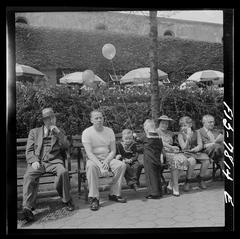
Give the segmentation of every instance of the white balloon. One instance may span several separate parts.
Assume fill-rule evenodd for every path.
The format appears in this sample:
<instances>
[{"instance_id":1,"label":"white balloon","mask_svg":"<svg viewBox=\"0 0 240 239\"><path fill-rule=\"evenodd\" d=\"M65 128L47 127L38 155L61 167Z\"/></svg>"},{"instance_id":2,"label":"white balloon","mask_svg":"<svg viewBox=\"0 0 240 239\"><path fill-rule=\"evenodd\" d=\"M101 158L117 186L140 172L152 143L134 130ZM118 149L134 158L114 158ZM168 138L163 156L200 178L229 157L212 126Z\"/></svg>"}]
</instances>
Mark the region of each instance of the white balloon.
<instances>
[{"instance_id":1,"label":"white balloon","mask_svg":"<svg viewBox=\"0 0 240 239\"><path fill-rule=\"evenodd\" d=\"M116 49L115 46L109 43L107 44L105 44L102 49L102 53L105 58L110 60L114 58L116 53Z\"/></svg>"}]
</instances>

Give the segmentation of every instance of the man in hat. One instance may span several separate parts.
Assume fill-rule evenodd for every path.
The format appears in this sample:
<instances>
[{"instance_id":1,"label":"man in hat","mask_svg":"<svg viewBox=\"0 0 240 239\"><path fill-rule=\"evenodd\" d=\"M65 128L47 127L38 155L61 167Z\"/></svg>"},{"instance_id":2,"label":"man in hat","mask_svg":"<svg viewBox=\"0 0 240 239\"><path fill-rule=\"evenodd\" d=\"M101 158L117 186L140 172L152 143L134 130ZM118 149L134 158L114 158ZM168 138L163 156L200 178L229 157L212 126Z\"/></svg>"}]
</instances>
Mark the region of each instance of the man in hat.
<instances>
[{"instance_id":1,"label":"man in hat","mask_svg":"<svg viewBox=\"0 0 240 239\"><path fill-rule=\"evenodd\" d=\"M44 124L43 126L30 130L27 142L26 153L27 169L24 176L23 187L23 214L24 218L28 221L32 221L34 218L32 211L36 205L37 192L39 180L40 176L45 173L52 173L57 176L55 178L55 183L56 189L61 198L66 209L70 211L74 210L74 206L70 194L70 185L68 172L64 166L64 155L65 151L69 145L67 138L65 135L64 131L56 126L56 117L54 113L52 108L46 108L42 110L42 117Z\"/></svg>"}]
</instances>

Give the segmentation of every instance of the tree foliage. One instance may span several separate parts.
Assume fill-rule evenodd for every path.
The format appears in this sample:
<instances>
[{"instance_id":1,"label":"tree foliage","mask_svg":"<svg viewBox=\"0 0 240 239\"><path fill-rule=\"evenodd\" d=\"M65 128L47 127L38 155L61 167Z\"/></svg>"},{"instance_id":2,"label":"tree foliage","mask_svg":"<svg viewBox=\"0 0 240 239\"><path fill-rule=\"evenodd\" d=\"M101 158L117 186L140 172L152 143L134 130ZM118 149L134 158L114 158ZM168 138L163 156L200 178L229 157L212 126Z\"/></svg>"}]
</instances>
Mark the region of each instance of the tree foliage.
<instances>
[{"instance_id":1,"label":"tree foliage","mask_svg":"<svg viewBox=\"0 0 240 239\"><path fill-rule=\"evenodd\" d=\"M65 130L67 134L81 134L86 127L90 126L89 115L92 109L100 108L103 112L105 117L105 122L107 126L112 127L115 133L121 132L125 128L131 128L136 131L141 131L143 123L147 118L151 118L150 100L151 95L149 86L142 87L122 88L120 86L110 89L107 87L102 87L95 91L82 90L80 95L78 90L69 88L65 86L45 88L43 87L40 88L32 85L24 85L18 82L16 90L16 123L17 129L16 133L17 138L22 137L27 137L28 132L32 128L41 126L42 122L41 117L41 110L46 107L51 107L59 114L57 118L57 125ZM177 87L166 87L160 87L160 114L165 114L175 120L171 126L173 130L178 130L178 121L181 116L188 115L192 117L196 122L197 128L201 127L201 119L203 115L209 113L215 116L216 124L221 127L223 115L223 93L216 90L197 90L193 91L185 90L181 90Z\"/></svg>"}]
</instances>

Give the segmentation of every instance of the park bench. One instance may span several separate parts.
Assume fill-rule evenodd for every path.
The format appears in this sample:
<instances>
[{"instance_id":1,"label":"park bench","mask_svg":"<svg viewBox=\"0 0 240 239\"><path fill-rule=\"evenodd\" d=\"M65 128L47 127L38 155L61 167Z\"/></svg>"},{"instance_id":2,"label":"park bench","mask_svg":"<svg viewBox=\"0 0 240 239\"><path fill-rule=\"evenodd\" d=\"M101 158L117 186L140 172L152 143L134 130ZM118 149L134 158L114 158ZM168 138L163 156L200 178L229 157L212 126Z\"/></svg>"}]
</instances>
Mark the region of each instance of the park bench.
<instances>
[{"instance_id":1,"label":"park bench","mask_svg":"<svg viewBox=\"0 0 240 239\"><path fill-rule=\"evenodd\" d=\"M81 189L83 185L84 191L84 196L86 201L87 199L88 189L87 185L86 172L86 153L84 148L81 142L81 137L80 135L76 135L72 137L71 145L72 143L72 148L78 148L79 155L78 158L78 184L78 188L79 198L81 194ZM167 188L166 190L167 183L164 177L165 172L166 173L170 173L170 171L167 164L166 165L166 159L162 165L161 180L162 178L163 191L166 192ZM214 162L212 162L212 164L209 169L212 169L212 179L215 180L215 175L217 170L220 169L220 166ZM137 143L137 147L139 155L139 156L143 154L143 147L142 142L136 141ZM117 142L121 140L121 133L117 133L119 134L115 134L116 139L116 143ZM222 177L222 171L220 170L221 179ZM174 135L177 136L178 132L175 132ZM144 174L144 170L143 168L142 174Z\"/></svg>"},{"instance_id":2,"label":"park bench","mask_svg":"<svg viewBox=\"0 0 240 239\"><path fill-rule=\"evenodd\" d=\"M78 188L79 198L81 194L81 189L83 185L84 191L84 197L86 201L87 199L88 191L86 173L86 161L87 161L86 157L86 153L84 148L81 142L81 137L80 135L76 135L72 137L71 145L73 145L69 147L76 148L78 148L79 155L78 160L78 184ZM162 170L161 174L162 184L167 187L167 183L163 175L163 172L166 168L167 170L167 165L165 161L162 165ZM143 147L142 143L138 143L137 141L137 148L139 155L143 154ZM117 133L119 134L115 134L116 139L116 143L117 142L121 140L121 133ZM165 192L167 190L166 187L164 188ZM112 176L111 174L110 172L110 176Z\"/></svg>"},{"instance_id":3,"label":"park bench","mask_svg":"<svg viewBox=\"0 0 240 239\"><path fill-rule=\"evenodd\" d=\"M65 167L68 171L70 180L71 180L73 174L77 174L78 176L78 190L80 194L80 190L81 191L79 186L81 186L81 182L80 178L82 174L80 166L82 161L81 158L81 147L78 146L80 145L75 144L75 136L68 136L68 140L70 141L70 146L65 152L64 157L64 161ZM26 150L27 138L18 138L17 141L17 163L21 160L26 161L26 157L25 152ZM51 173L43 173L45 174L41 175L39 184L41 185L43 184L47 184L54 183L54 175ZM72 170L72 155L74 150L77 151L77 169ZM17 177L17 187L22 187L23 183L23 175L21 175ZM43 178L48 178L45 180L41 180Z\"/></svg>"},{"instance_id":4,"label":"park bench","mask_svg":"<svg viewBox=\"0 0 240 239\"><path fill-rule=\"evenodd\" d=\"M82 191L81 190L82 186L84 189L85 200L87 198L87 194L88 188L87 190L86 168L86 155L85 150L81 142L81 135L76 135L72 136L68 136L68 141L69 139L70 144L69 148L66 150L65 161L64 159L65 165L65 167L68 169L70 180L73 174L77 174L77 184L79 198L80 196ZM27 138L18 138L17 141L17 160L26 160L25 152L26 150ZM40 177L40 181L39 183L40 185L54 183L54 175L50 173L45 173ZM23 183L23 177L22 175L17 177L17 185L18 187L22 187ZM75 156L75 158L77 162L77 168L73 170L72 169L73 156ZM140 144L137 144L139 153L142 154L142 148ZM116 134L116 141L119 141L121 138L121 134ZM165 185L166 183L162 173L161 175L162 181L163 181ZM164 170L166 166L167 165L163 165L162 170ZM41 180L41 178L46 178L49 180Z\"/></svg>"},{"instance_id":5,"label":"park bench","mask_svg":"<svg viewBox=\"0 0 240 239\"><path fill-rule=\"evenodd\" d=\"M86 169L86 153L81 141L81 135L75 135L73 136L67 136L70 142L70 146L66 152L65 162L65 166L68 170L70 178L70 180L73 174L77 174L77 182L78 194L80 198L82 191L83 186L85 199L87 199L87 194L88 190L87 186ZM26 148L27 138L21 138L17 140L17 160L24 159L25 161L25 152ZM161 177L163 184L165 192L167 183L163 175L165 173L169 173L170 171L165 161L164 161L161 174ZM211 167L208 169L212 169L212 177L214 181L215 178L216 170L221 169L219 165L212 161L212 168ZM137 141L137 146L139 155L143 154L143 144ZM76 157L77 165L76 169L72 170L72 165L73 155L77 156ZM52 177L55 175L48 173L46 173L41 176L41 178L48 177ZM121 133L116 135L116 141L121 140ZM53 183L53 180L42 183L40 179L40 184L44 184ZM17 179L22 182L24 176L19 176ZM220 175L222 179L222 171L220 170ZM23 185L18 183L18 187ZM178 133L176 131L175 135ZM143 172L144 174L144 169Z\"/></svg>"}]
</instances>

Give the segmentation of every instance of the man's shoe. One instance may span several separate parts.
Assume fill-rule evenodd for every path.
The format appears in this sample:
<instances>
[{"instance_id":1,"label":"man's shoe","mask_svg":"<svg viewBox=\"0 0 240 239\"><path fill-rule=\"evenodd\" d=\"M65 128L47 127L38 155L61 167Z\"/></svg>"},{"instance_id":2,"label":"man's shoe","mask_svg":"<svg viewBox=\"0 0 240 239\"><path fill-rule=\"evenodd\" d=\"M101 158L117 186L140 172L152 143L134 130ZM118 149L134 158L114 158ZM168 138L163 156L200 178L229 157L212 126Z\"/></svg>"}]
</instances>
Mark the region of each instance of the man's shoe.
<instances>
[{"instance_id":1,"label":"man's shoe","mask_svg":"<svg viewBox=\"0 0 240 239\"><path fill-rule=\"evenodd\" d=\"M71 199L67 202L63 204L65 205L65 208L69 211L73 211L74 209L74 205Z\"/></svg>"},{"instance_id":2,"label":"man's shoe","mask_svg":"<svg viewBox=\"0 0 240 239\"><path fill-rule=\"evenodd\" d=\"M94 211L98 210L99 208L99 200L96 198L89 197L90 209Z\"/></svg>"},{"instance_id":3,"label":"man's shoe","mask_svg":"<svg viewBox=\"0 0 240 239\"><path fill-rule=\"evenodd\" d=\"M189 183L185 183L183 189L184 191L188 192L190 189L190 184Z\"/></svg>"},{"instance_id":4,"label":"man's shoe","mask_svg":"<svg viewBox=\"0 0 240 239\"><path fill-rule=\"evenodd\" d=\"M162 197L160 196L149 195L145 197L148 199L160 199Z\"/></svg>"},{"instance_id":5,"label":"man's shoe","mask_svg":"<svg viewBox=\"0 0 240 239\"><path fill-rule=\"evenodd\" d=\"M202 179L199 184L199 187L202 189L206 189L207 187L204 181Z\"/></svg>"},{"instance_id":6,"label":"man's shoe","mask_svg":"<svg viewBox=\"0 0 240 239\"><path fill-rule=\"evenodd\" d=\"M124 198L123 198L120 196L112 195L109 195L109 200L122 203L126 203L128 201Z\"/></svg>"},{"instance_id":7,"label":"man's shoe","mask_svg":"<svg viewBox=\"0 0 240 239\"><path fill-rule=\"evenodd\" d=\"M24 219L28 222L30 222L34 220L34 216L31 210L27 208L24 208L23 211L23 219Z\"/></svg>"}]
</instances>

